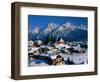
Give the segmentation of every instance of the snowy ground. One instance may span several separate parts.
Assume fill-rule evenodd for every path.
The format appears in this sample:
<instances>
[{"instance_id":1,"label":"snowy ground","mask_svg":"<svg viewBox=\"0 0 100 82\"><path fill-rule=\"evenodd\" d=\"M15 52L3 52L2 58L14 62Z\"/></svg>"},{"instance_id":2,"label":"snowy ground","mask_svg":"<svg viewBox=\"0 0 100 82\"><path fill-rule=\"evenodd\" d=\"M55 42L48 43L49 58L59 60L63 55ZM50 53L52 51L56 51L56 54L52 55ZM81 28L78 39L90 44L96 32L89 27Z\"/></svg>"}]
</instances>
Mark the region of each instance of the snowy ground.
<instances>
[{"instance_id":1,"label":"snowy ground","mask_svg":"<svg viewBox=\"0 0 100 82\"><path fill-rule=\"evenodd\" d=\"M65 62L69 61L68 60L69 57L69 60L75 62L73 63L80 65L78 64L87 64L88 63L87 60L88 60L87 53L82 54L78 54L74 53L70 55L71 54L65 54L61 53L58 55L61 55L64 59ZM45 62L47 61L38 62L38 63L34 61L30 62L28 64L29 68L31 66L50 66ZM69 64L63 63L66 65L71 65ZM83 63L83 62L84 62L85 63Z\"/></svg>"},{"instance_id":2,"label":"snowy ground","mask_svg":"<svg viewBox=\"0 0 100 82\"><path fill-rule=\"evenodd\" d=\"M55 47L44 45L39 46L41 47L32 47L31 50L34 51L38 51L37 54L38 52L38 56L48 57L52 59L56 59L57 55L60 55L64 60L64 65L74 65L87 64L88 62L88 51L87 53L88 49L86 47L86 41L85 43L83 42L69 42L68 44L70 45L65 44L59 44L59 46L57 44ZM49 65L47 60L35 59L30 60L29 58L28 65L29 67L34 66L51 66ZM49 49L50 50L44 53L43 51L40 55L39 50L40 49L43 48ZM70 51L66 50L71 47L70 46L76 50L76 52L69 53L72 52ZM80 47L81 43L84 47L85 45L85 48L83 48ZM83 49L84 52L77 52L82 50L80 49ZM54 53L57 52L57 54L56 55L52 53ZM62 47L65 47L63 50ZM67 47L65 46L67 45ZM58 48L56 47L58 46Z\"/></svg>"}]
</instances>

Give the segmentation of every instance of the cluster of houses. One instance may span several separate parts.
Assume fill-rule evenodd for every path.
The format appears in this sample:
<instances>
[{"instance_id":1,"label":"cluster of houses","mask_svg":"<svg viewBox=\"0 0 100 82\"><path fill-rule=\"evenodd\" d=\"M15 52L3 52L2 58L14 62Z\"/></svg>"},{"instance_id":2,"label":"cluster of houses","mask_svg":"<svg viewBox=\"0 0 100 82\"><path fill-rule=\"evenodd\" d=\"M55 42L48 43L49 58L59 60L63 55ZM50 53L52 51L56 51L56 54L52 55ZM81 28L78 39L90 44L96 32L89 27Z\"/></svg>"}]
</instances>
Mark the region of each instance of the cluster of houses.
<instances>
[{"instance_id":1,"label":"cluster of houses","mask_svg":"<svg viewBox=\"0 0 100 82\"><path fill-rule=\"evenodd\" d=\"M59 65L70 64L74 64L76 62L76 63L76 64L85 63L83 62L87 63L87 56L85 55L86 58L85 58L85 62L84 59L84 58L82 58L84 55L85 54L87 54L86 51L87 45L86 45L82 47L81 48L80 44L74 45L70 43L67 43L61 38L59 41L55 42L52 46L48 45L43 45L43 42L41 40L33 41L28 41L28 51L29 63L31 63L37 61L36 64L41 63L42 61L49 65ZM81 60L83 60L83 61L77 60L77 59L78 57L82 59ZM72 56L75 54L80 56L77 57L76 55L76 57ZM72 57L73 59L74 61L72 61ZM77 62L76 61L76 60L79 61Z\"/></svg>"}]
</instances>

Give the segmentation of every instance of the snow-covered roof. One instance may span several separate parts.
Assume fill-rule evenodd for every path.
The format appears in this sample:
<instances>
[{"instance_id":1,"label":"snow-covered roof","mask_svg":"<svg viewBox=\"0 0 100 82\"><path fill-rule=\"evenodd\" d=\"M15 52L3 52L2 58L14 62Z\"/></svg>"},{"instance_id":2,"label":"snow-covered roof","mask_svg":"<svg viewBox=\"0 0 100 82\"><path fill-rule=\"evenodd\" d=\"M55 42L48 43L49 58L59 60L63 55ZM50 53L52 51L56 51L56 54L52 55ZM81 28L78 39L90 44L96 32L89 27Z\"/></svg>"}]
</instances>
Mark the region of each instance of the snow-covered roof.
<instances>
[{"instance_id":1,"label":"snow-covered roof","mask_svg":"<svg viewBox=\"0 0 100 82\"><path fill-rule=\"evenodd\" d=\"M36 51L40 48L35 47L32 48L33 51Z\"/></svg>"},{"instance_id":2,"label":"snow-covered roof","mask_svg":"<svg viewBox=\"0 0 100 82\"><path fill-rule=\"evenodd\" d=\"M48 46L43 45L39 46L42 48L46 48Z\"/></svg>"},{"instance_id":3,"label":"snow-covered roof","mask_svg":"<svg viewBox=\"0 0 100 82\"><path fill-rule=\"evenodd\" d=\"M54 53L51 51L46 52L49 54Z\"/></svg>"},{"instance_id":4,"label":"snow-covered roof","mask_svg":"<svg viewBox=\"0 0 100 82\"><path fill-rule=\"evenodd\" d=\"M76 56L75 58L75 55L72 59L72 60L75 64L79 64L83 62L84 62L85 58L85 56Z\"/></svg>"},{"instance_id":5,"label":"snow-covered roof","mask_svg":"<svg viewBox=\"0 0 100 82\"><path fill-rule=\"evenodd\" d=\"M52 59L56 59L57 55L51 54L47 54L43 53L41 54L40 55L40 56L49 57Z\"/></svg>"},{"instance_id":6,"label":"snow-covered roof","mask_svg":"<svg viewBox=\"0 0 100 82\"><path fill-rule=\"evenodd\" d=\"M79 45L72 48L74 48L74 50L80 50L80 46Z\"/></svg>"},{"instance_id":7,"label":"snow-covered roof","mask_svg":"<svg viewBox=\"0 0 100 82\"><path fill-rule=\"evenodd\" d=\"M70 46L66 44L65 45L66 48L70 48Z\"/></svg>"},{"instance_id":8,"label":"snow-covered roof","mask_svg":"<svg viewBox=\"0 0 100 82\"><path fill-rule=\"evenodd\" d=\"M42 56L46 56L46 57L51 55L49 54L43 53L39 55Z\"/></svg>"},{"instance_id":9,"label":"snow-covered roof","mask_svg":"<svg viewBox=\"0 0 100 82\"><path fill-rule=\"evenodd\" d=\"M60 49L61 48L65 47L66 48L70 48L70 46L66 44L57 44L59 45L55 45L55 47Z\"/></svg>"},{"instance_id":10,"label":"snow-covered roof","mask_svg":"<svg viewBox=\"0 0 100 82\"><path fill-rule=\"evenodd\" d=\"M56 59L57 55L53 55L49 57L52 59Z\"/></svg>"},{"instance_id":11,"label":"snow-covered roof","mask_svg":"<svg viewBox=\"0 0 100 82\"><path fill-rule=\"evenodd\" d=\"M54 47L51 47L47 46L48 49L52 49Z\"/></svg>"},{"instance_id":12,"label":"snow-covered roof","mask_svg":"<svg viewBox=\"0 0 100 82\"><path fill-rule=\"evenodd\" d=\"M27 52L29 53L33 53L33 51L31 50L29 51Z\"/></svg>"}]
</instances>

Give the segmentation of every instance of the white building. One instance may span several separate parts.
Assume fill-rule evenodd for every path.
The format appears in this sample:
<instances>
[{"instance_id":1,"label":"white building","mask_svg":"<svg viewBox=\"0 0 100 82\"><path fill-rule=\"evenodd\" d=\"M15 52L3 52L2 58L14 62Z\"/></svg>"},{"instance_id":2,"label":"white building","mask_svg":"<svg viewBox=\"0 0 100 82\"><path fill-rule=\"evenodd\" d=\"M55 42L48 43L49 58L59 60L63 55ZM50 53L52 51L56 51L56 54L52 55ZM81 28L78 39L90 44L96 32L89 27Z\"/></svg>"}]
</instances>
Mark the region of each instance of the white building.
<instances>
[{"instance_id":1,"label":"white building","mask_svg":"<svg viewBox=\"0 0 100 82\"><path fill-rule=\"evenodd\" d=\"M61 37L61 40L56 43L55 42L55 47L59 49L63 48L67 48L66 49L71 47L67 44L66 45L64 41Z\"/></svg>"}]
</instances>

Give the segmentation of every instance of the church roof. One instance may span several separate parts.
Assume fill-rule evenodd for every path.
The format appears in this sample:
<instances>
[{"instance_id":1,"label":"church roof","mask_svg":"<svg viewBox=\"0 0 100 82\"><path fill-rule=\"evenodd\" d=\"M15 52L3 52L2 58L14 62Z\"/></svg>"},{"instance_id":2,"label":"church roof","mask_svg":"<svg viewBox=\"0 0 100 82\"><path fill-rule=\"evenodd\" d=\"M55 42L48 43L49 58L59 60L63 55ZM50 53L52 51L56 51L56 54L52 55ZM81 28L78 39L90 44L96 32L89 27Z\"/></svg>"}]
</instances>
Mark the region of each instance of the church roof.
<instances>
[{"instance_id":1,"label":"church roof","mask_svg":"<svg viewBox=\"0 0 100 82\"><path fill-rule=\"evenodd\" d=\"M63 42L65 41L61 38L59 42Z\"/></svg>"}]
</instances>

